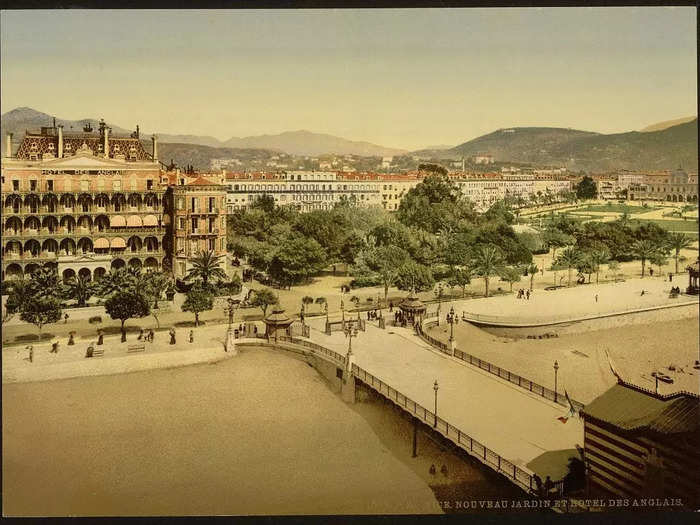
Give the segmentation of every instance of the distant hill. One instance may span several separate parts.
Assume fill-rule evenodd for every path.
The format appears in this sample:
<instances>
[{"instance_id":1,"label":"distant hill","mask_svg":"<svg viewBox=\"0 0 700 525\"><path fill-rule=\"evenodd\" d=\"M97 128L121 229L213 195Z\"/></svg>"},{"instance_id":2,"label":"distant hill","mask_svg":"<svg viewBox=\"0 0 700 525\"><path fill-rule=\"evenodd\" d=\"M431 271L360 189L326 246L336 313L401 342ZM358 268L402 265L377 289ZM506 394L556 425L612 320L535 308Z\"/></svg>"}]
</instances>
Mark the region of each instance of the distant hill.
<instances>
[{"instance_id":1,"label":"distant hill","mask_svg":"<svg viewBox=\"0 0 700 525\"><path fill-rule=\"evenodd\" d=\"M584 131L559 128L518 128L502 129L464 143L454 148L439 153L438 158L457 159L481 153L490 153L498 161L522 162L538 165L561 165L573 170L584 170L596 172L618 169L646 170L669 169L682 165L685 169L698 170L697 119L658 131L644 132L631 132L608 135Z\"/></svg>"},{"instance_id":2,"label":"distant hill","mask_svg":"<svg viewBox=\"0 0 700 525\"><path fill-rule=\"evenodd\" d=\"M640 132L645 132L658 131L666 129L670 127L686 123L696 119L698 116L691 116L677 119L660 122L650 125L640 130Z\"/></svg>"},{"instance_id":3,"label":"distant hill","mask_svg":"<svg viewBox=\"0 0 700 525\"><path fill-rule=\"evenodd\" d=\"M292 155L315 156L326 154L369 156L390 156L403 154L408 151L395 148L390 148L362 141L353 141L332 135L316 133L305 130L282 132L276 135L264 135L239 138L233 137L223 144L228 147L245 148L259 148L279 150Z\"/></svg>"},{"instance_id":4,"label":"distant hill","mask_svg":"<svg viewBox=\"0 0 700 525\"><path fill-rule=\"evenodd\" d=\"M406 153L406 150L385 147L367 142L349 140L336 136L301 130L271 135L250 136L241 138L234 137L222 142L214 137L183 134L169 134L156 132L161 143L195 144L218 148L234 148L276 150L295 155L315 156L325 154L369 156L391 156ZM0 126L3 136L7 132L15 133L14 142L19 142L25 130L37 130L43 126L52 126L53 116L27 107L22 107L9 111L0 117ZM74 120L56 118L57 125L61 123L66 131L80 131L88 122L96 129L98 120L93 118ZM116 134L130 134L135 128L129 130L107 122ZM141 137L145 139L152 134L141 129ZM3 149L5 144L3 139L2 144Z\"/></svg>"},{"instance_id":5,"label":"distant hill","mask_svg":"<svg viewBox=\"0 0 700 525\"><path fill-rule=\"evenodd\" d=\"M266 160L277 153L276 151L256 148L217 148L195 144L173 143L159 143L158 148L158 157L161 162L167 165L172 161L178 166L183 167L189 164L198 170L205 171L210 169L210 163L211 159L231 158L236 158L242 161L249 161L254 159L261 160ZM150 144L145 146L149 152Z\"/></svg>"}]
</instances>

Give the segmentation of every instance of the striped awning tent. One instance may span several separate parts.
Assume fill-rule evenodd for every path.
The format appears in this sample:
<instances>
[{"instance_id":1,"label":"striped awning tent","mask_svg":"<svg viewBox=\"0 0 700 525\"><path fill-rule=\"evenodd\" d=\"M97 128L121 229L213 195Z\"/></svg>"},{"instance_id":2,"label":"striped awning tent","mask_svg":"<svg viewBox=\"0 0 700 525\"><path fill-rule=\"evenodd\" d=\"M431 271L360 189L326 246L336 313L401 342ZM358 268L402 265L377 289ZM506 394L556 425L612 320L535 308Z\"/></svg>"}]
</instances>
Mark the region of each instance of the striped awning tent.
<instances>
[{"instance_id":1,"label":"striped awning tent","mask_svg":"<svg viewBox=\"0 0 700 525\"><path fill-rule=\"evenodd\" d=\"M94 248L97 249L108 249L110 246L108 239L104 238L99 238L95 240L94 244Z\"/></svg>"},{"instance_id":2,"label":"striped awning tent","mask_svg":"<svg viewBox=\"0 0 700 525\"><path fill-rule=\"evenodd\" d=\"M143 226L157 226L158 222L157 218L153 215L146 215L143 219Z\"/></svg>"},{"instance_id":3,"label":"striped awning tent","mask_svg":"<svg viewBox=\"0 0 700 525\"><path fill-rule=\"evenodd\" d=\"M126 248L126 243L124 239L120 237L116 237L112 239L111 243L111 247L114 248Z\"/></svg>"},{"instance_id":4,"label":"striped awning tent","mask_svg":"<svg viewBox=\"0 0 700 525\"><path fill-rule=\"evenodd\" d=\"M122 216L116 215L118 216L114 216L110 217L110 227L125 227L126 225L126 221L124 217Z\"/></svg>"}]
</instances>

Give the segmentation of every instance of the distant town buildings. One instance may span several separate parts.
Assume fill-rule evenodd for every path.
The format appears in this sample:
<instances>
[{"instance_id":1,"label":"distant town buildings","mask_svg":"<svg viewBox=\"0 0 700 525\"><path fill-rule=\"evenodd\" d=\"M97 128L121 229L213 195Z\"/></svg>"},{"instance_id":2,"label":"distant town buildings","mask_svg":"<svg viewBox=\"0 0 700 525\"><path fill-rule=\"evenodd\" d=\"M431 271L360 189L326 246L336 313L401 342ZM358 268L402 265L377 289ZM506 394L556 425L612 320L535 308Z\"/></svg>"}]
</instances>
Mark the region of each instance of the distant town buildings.
<instances>
[{"instance_id":1,"label":"distant town buildings","mask_svg":"<svg viewBox=\"0 0 700 525\"><path fill-rule=\"evenodd\" d=\"M487 154L478 154L472 157L472 162L476 164L491 164L495 162L494 159L493 155Z\"/></svg>"}]
</instances>

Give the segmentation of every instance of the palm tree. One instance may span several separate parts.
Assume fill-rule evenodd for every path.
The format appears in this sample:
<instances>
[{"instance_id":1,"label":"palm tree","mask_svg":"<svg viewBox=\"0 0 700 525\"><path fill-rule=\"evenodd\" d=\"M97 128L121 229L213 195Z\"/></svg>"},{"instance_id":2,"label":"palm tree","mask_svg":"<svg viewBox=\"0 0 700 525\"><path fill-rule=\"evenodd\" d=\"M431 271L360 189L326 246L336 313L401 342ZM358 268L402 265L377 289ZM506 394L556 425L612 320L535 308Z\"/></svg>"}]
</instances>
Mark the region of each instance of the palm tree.
<instances>
[{"instance_id":1,"label":"palm tree","mask_svg":"<svg viewBox=\"0 0 700 525\"><path fill-rule=\"evenodd\" d=\"M67 293L66 297L77 300L79 307L84 307L89 299L94 294L96 286L90 279L83 275L79 275L69 280L67 284Z\"/></svg>"},{"instance_id":2,"label":"palm tree","mask_svg":"<svg viewBox=\"0 0 700 525\"><path fill-rule=\"evenodd\" d=\"M221 260L224 256L216 256L212 250L207 251L201 251L194 257L190 260L192 267L186 275L185 280L200 279L205 286L215 278L226 280L227 276L225 272L221 267Z\"/></svg>"},{"instance_id":3,"label":"palm tree","mask_svg":"<svg viewBox=\"0 0 700 525\"><path fill-rule=\"evenodd\" d=\"M504 263L504 259L501 251L497 246L490 244L485 245L480 245L475 251L473 260L470 266L474 271L474 273L484 279L485 287L485 297L489 297L489 278L494 275L498 274Z\"/></svg>"},{"instance_id":4,"label":"palm tree","mask_svg":"<svg viewBox=\"0 0 700 525\"><path fill-rule=\"evenodd\" d=\"M113 269L102 277L97 283L97 294L101 297L105 297L109 296L113 293L120 291L126 291L126 289L131 287L133 283L132 276L126 269L122 268L118 269Z\"/></svg>"},{"instance_id":5,"label":"palm tree","mask_svg":"<svg viewBox=\"0 0 700 525\"><path fill-rule=\"evenodd\" d=\"M674 251L675 269L676 275L679 271L678 266L680 251L687 248L691 245L692 241L690 237L680 232L673 232L668 235L668 246Z\"/></svg>"},{"instance_id":6,"label":"palm tree","mask_svg":"<svg viewBox=\"0 0 700 525\"><path fill-rule=\"evenodd\" d=\"M539 270L538 266L534 263L530 263L526 268L526 270L530 276L530 291L534 290L533 289L534 278L536 274Z\"/></svg>"},{"instance_id":7,"label":"palm tree","mask_svg":"<svg viewBox=\"0 0 700 525\"><path fill-rule=\"evenodd\" d=\"M605 248L602 249L594 250L587 254L590 263L596 274L596 285L599 281L600 266L607 263L609 261L610 255L609 251Z\"/></svg>"},{"instance_id":8,"label":"palm tree","mask_svg":"<svg viewBox=\"0 0 700 525\"><path fill-rule=\"evenodd\" d=\"M568 279L567 284L568 288L571 285L572 269L576 267L580 263L581 259L581 252L574 247L570 246L561 253L557 259L557 263L561 266L567 268L568 272Z\"/></svg>"},{"instance_id":9,"label":"palm tree","mask_svg":"<svg viewBox=\"0 0 700 525\"><path fill-rule=\"evenodd\" d=\"M608 271L611 271L613 275L614 282L617 282L617 278L619 274L619 271L620 267L619 262L615 260L610 260L607 265L608 267Z\"/></svg>"},{"instance_id":10,"label":"palm tree","mask_svg":"<svg viewBox=\"0 0 700 525\"><path fill-rule=\"evenodd\" d=\"M658 245L650 240L645 239L643 240L637 240L632 246L632 251L636 258L641 259L641 277L644 277L646 261L655 255L659 250Z\"/></svg>"}]
</instances>

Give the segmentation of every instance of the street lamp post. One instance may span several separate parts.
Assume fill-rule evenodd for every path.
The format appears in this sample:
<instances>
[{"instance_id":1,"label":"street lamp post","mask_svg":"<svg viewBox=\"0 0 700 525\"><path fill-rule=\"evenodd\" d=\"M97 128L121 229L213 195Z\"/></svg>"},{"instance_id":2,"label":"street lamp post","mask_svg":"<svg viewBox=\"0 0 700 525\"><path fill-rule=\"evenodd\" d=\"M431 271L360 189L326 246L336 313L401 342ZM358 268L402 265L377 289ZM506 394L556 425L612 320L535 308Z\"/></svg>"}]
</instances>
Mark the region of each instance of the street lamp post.
<instances>
[{"instance_id":1,"label":"street lamp post","mask_svg":"<svg viewBox=\"0 0 700 525\"><path fill-rule=\"evenodd\" d=\"M454 307L452 306L446 317L447 322L450 324L450 331L449 344L452 355L454 356L455 347L454 330L454 325L457 321L457 317L454 310Z\"/></svg>"},{"instance_id":2,"label":"street lamp post","mask_svg":"<svg viewBox=\"0 0 700 525\"><path fill-rule=\"evenodd\" d=\"M352 365L351 361L352 357L352 338L357 337L358 333L358 329L352 322L343 328L345 335L349 342L347 355L346 356L346 373L344 377L344 382L347 382L347 377L352 371Z\"/></svg>"},{"instance_id":3,"label":"street lamp post","mask_svg":"<svg viewBox=\"0 0 700 525\"><path fill-rule=\"evenodd\" d=\"M437 426L437 396L439 387L436 379L433 386L434 392L434 428L438 427Z\"/></svg>"},{"instance_id":4,"label":"street lamp post","mask_svg":"<svg viewBox=\"0 0 700 525\"><path fill-rule=\"evenodd\" d=\"M556 403L558 398L557 387L557 375L559 367L558 362L555 360L553 367L554 369L554 400Z\"/></svg>"}]
</instances>

